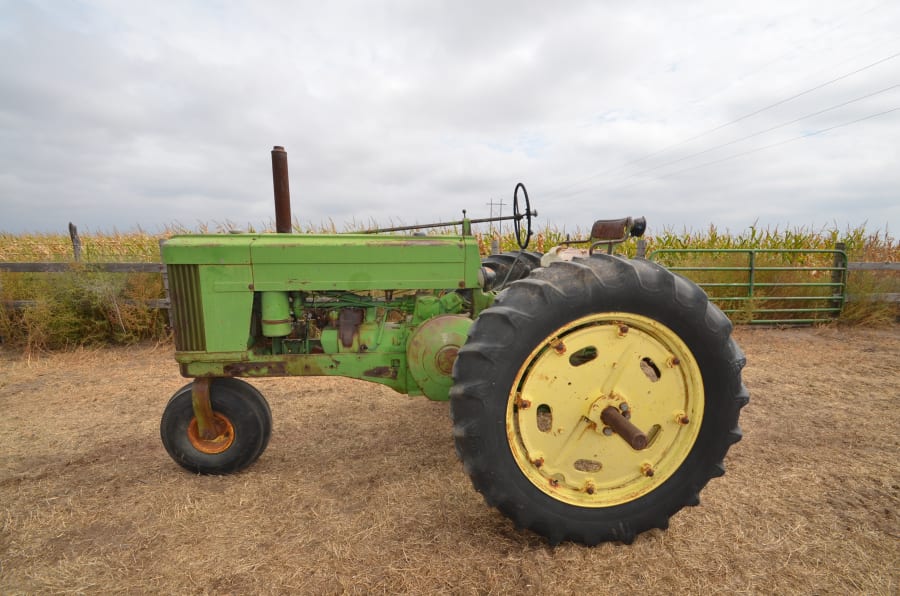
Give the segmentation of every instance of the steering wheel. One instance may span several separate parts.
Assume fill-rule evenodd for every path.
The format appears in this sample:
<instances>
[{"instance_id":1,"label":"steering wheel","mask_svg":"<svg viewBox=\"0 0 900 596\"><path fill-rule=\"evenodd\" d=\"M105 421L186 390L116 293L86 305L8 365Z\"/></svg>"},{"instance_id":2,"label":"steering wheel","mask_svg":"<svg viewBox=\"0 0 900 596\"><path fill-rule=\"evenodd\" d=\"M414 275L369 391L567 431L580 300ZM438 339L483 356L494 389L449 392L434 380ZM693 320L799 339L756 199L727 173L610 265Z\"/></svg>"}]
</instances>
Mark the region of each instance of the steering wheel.
<instances>
[{"instance_id":1,"label":"steering wheel","mask_svg":"<svg viewBox=\"0 0 900 596\"><path fill-rule=\"evenodd\" d=\"M532 227L531 223L532 213L528 194L524 184L518 183L515 188L513 201L514 231L517 243L521 250L526 250L532 234ZM525 202L525 211L523 215L519 208L518 197L520 187L523 193ZM524 240L522 234L521 221L524 217L526 224Z\"/></svg>"}]
</instances>

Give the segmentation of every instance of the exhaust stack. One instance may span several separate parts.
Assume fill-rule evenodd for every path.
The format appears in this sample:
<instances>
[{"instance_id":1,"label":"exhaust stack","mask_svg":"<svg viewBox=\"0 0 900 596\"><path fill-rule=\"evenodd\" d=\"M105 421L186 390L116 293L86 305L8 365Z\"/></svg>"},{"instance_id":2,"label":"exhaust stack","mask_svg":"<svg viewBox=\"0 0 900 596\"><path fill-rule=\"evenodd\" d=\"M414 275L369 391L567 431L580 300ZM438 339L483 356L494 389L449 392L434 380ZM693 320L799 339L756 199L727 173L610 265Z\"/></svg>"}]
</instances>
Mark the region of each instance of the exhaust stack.
<instances>
[{"instance_id":1,"label":"exhaust stack","mask_svg":"<svg viewBox=\"0 0 900 596\"><path fill-rule=\"evenodd\" d=\"M287 157L285 149L281 146L274 146L271 152L275 207L275 219L276 233L292 233L292 222Z\"/></svg>"}]
</instances>

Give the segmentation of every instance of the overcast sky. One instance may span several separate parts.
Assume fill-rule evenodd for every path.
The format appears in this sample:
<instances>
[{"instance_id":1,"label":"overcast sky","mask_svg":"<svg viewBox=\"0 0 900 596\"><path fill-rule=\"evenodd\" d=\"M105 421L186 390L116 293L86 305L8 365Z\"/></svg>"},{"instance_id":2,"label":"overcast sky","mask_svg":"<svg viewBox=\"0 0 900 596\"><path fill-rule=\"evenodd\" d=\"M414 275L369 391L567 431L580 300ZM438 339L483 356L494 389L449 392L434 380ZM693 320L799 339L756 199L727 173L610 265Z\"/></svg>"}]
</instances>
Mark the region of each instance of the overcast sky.
<instances>
[{"instance_id":1,"label":"overcast sky","mask_svg":"<svg viewBox=\"0 0 900 596\"><path fill-rule=\"evenodd\" d=\"M458 218L463 208L476 218L488 215L490 201L509 203L517 181L526 184L540 224L586 229L594 219L644 214L651 231L716 226L739 233L749 226L858 226L896 231L900 222L900 4L897 0L565 2L475 2L133 1L0 0L0 231L64 232L70 220L86 231L160 230L172 222L194 228L201 222L259 225L274 220L270 149L282 144L288 152L294 217L304 225L334 221L339 230L352 221L423 223Z\"/></svg>"}]
</instances>

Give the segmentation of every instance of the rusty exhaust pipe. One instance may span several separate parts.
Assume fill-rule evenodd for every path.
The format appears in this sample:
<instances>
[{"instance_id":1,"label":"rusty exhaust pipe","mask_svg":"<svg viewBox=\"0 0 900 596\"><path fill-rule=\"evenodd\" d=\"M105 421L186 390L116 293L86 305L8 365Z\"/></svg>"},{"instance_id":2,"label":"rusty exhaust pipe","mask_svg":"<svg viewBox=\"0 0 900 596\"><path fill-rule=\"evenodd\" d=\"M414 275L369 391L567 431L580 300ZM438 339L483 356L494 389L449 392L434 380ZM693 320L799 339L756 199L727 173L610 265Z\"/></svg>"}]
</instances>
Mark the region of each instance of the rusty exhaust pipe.
<instances>
[{"instance_id":1,"label":"rusty exhaust pipe","mask_svg":"<svg viewBox=\"0 0 900 596\"><path fill-rule=\"evenodd\" d=\"M275 207L275 219L276 233L292 233L292 222L287 157L285 149L281 146L274 146L271 152Z\"/></svg>"}]
</instances>

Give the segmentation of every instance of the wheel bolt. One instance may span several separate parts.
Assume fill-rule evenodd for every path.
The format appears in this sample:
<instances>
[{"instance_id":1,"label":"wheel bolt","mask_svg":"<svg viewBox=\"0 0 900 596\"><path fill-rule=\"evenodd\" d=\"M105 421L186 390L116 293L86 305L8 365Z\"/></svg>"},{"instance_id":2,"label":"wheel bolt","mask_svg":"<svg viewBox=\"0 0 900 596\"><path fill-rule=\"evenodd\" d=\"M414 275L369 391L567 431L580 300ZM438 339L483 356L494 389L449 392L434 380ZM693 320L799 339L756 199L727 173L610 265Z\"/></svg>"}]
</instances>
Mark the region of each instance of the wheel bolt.
<instances>
[{"instance_id":1,"label":"wheel bolt","mask_svg":"<svg viewBox=\"0 0 900 596\"><path fill-rule=\"evenodd\" d=\"M612 436L614 432L612 428L607 426L608 427L604 427L602 431L605 436Z\"/></svg>"},{"instance_id":2,"label":"wheel bolt","mask_svg":"<svg viewBox=\"0 0 900 596\"><path fill-rule=\"evenodd\" d=\"M641 466L641 473L646 476L648 477L652 477L654 475L654 471L652 467L649 463L646 463Z\"/></svg>"},{"instance_id":3,"label":"wheel bolt","mask_svg":"<svg viewBox=\"0 0 900 596\"><path fill-rule=\"evenodd\" d=\"M629 331L629 327L626 325L620 325L618 328L618 334L620 337L624 337Z\"/></svg>"},{"instance_id":4,"label":"wheel bolt","mask_svg":"<svg viewBox=\"0 0 900 596\"><path fill-rule=\"evenodd\" d=\"M619 407L620 409L623 413L628 411L629 410L629 406L627 403L623 402L624 403L621 403Z\"/></svg>"},{"instance_id":5,"label":"wheel bolt","mask_svg":"<svg viewBox=\"0 0 900 596\"><path fill-rule=\"evenodd\" d=\"M676 415L675 420L678 424L687 425L690 421L688 417L685 413L681 412L680 412Z\"/></svg>"},{"instance_id":6,"label":"wheel bolt","mask_svg":"<svg viewBox=\"0 0 900 596\"><path fill-rule=\"evenodd\" d=\"M558 355L563 355L566 351L566 347L562 340L557 338L551 341L549 345Z\"/></svg>"}]
</instances>

